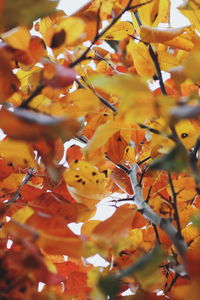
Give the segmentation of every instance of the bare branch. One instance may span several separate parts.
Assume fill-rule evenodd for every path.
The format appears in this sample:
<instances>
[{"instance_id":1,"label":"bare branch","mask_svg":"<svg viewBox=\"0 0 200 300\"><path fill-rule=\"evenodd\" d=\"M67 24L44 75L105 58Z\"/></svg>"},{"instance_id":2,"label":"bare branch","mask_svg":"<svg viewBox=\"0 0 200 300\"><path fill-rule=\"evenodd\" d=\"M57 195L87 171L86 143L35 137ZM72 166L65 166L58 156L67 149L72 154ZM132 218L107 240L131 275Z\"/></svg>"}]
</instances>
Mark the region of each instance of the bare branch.
<instances>
[{"instance_id":1,"label":"bare branch","mask_svg":"<svg viewBox=\"0 0 200 300\"><path fill-rule=\"evenodd\" d=\"M173 225L170 219L163 218L153 211L143 198L142 193L142 187L138 184L137 173L138 165L134 164L131 169L131 170L130 174L129 174L133 190L134 190L134 197L135 195L134 201L139 211L143 214L145 218L153 224L160 227L168 236L182 258L184 261L184 255L187 249L187 246L184 240L180 238L179 232L177 230Z\"/></svg>"},{"instance_id":2,"label":"bare branch","mask_svg":"<svg viewBox=\"0 0 200 300\"><path fill-rule=\"evenodd\" d=\"M177 224L177 228L178 232L180 238L183 239L181 232L181 228L179 216L177 204L177 195L175 191L172 179L170 172L168 172L168 178L172 194L173 203L174 213L174 217Z\"/></svg>"}]
</instances>

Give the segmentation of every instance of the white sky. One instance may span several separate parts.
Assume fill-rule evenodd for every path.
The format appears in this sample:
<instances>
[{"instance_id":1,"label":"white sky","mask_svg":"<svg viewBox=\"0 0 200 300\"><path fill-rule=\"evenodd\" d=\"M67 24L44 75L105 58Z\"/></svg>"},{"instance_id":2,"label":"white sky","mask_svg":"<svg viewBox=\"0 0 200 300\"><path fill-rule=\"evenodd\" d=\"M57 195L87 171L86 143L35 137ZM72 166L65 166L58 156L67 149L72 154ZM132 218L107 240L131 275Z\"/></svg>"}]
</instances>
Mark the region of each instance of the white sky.
<instances>
[{"instance_id":1,"label":"white sky","mask_svg":"<svg viewBox=\"0 0 200 300\"><path fill-rule=\"evenodd\" d=\"M171 26L174 27L179 27L183 26L188 25L190 24L186 18L180 13L176 7L180 6L184 1L185 0L171 0ZM69 15L75 12L77 9L81 7L85 4L89 2L88 0L70 0L72 1L66 0L60 0L60 2L58 6L59 9L62 9Z\"/></svg>"}]
</instances>

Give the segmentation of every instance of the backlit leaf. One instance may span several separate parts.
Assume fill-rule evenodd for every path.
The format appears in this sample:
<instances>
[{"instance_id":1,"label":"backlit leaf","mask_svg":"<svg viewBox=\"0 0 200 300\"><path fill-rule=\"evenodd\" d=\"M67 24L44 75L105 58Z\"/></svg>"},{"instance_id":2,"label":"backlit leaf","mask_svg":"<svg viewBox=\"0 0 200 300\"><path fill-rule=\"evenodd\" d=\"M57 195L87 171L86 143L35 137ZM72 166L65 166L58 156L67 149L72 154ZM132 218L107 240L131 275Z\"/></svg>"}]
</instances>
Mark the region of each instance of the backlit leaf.
<instances>
[{"instance_id":1,"label":"backlit leaf","mask_svg":"<svg viewBox=\"0 0 200 300\"><path fill-rule=\"evenodd\" d=\"M107 180L106 176L103 172L99 172L99 171L96 167L89 163L85 161L82 160L78 161L76 160L70 164L70 168L65 171L63 176L67 184L70 188L69 190L76 198L76 194L82 197L79 202L83 203L87 205L87 198L92 200L94 203L98 200L102 198L106 195L106 188Z\"/></svg>"},{"instance_id":2,"label":"backlit leaf","mask_svg":"<svg viewBox=\"0 0 200 300\"><path fill-rule=\"evenodd\" d=\"M127 50L130 54L133 60L134 66L138 74L143 77L149 78L153 76L156 72L154 64L150 55L147 47L142 42L136 43L131 40L128 45L127 48Z\"/></svg>"},{"instance_id":3,"label":"backlit leaf","mask_svg":"<svg viewBox=\"0 0 200 300\"><path fill-rule=\"evenodd\" d=\"M109 29L106 33L102 38L108 40L120 40L128 36L129 35L133 35L134 31L134 29L131 23L123 21L119 21L121 22L117 22L110 30Z\"/></svg>"},{"instance_id":4,"label":"backlit leaf","mask_svg":"<svg viewBox=\"0 0 200 300\"><path fill-rule=\"evenodd\" d=\"M66 17L68 18L63 18L59 24L56 30L57 32L61 32L63 29L65 33L65 39L64 44L68 45L67 46L71 45L79 38L80 38L83 33L85 25L82 19L77 17ZM72 29L73 27L73 31Z\"/></svg>"},{"instance_id":5,"label":"backlit leaf","mask_svg":"<svg viewBox=\"0 0 200 300\"><path fill-rule=\"evenodd\" d=\"M104 221L98 224L94 229L92 233L94 235L99 238L102 238L110 242L111 241L116 243L118 240L120 238L128 235L130 228L131 230L131 225L133 221L135 213L134 209L127 205L123 205L118 208L117 209L111 217Z\"/></svg>"},{"instance_id":6,"label":"backlit leaf","mask_svg":"<svg viewBox=\"0 0 200 300\"><path fill-rule=\"evenodd\" d=\"M33 168L38 166L34 158L34 152L31 146L28 144L24 142L19 141L15 141L11 139L7 139L5 140L0 142L0 156L6 160L8 162L13 164L13 165L22 167L26 168L28 166Z\"/></svg>"},{"instance_id":7,"label":"backlit leaf","mask_svg":"<svg viewBox=\"0 0 200 300\"><path fill-rule=\"evenodd\" d=\"M184 27L180 28L155 28L148 26L144 26L144 24L141 28L140 34L142 41L149 43L162 43L166 41L170 40L178 36L184 32Z\"/></svg>"},{"instance_id":8,"label":"backlit leaf","mask_svg":"<svg viewBox=\"0 0 200 300\"><path fill-rule=\"evenodd\" d=\"M3 40L7 42L8 44L14 48L21 50L25 50L26 51L28 49L30 40L30 35L28 30L24 27L17 27L3 34L2 35Z\"/></svg>"}]
</instances>

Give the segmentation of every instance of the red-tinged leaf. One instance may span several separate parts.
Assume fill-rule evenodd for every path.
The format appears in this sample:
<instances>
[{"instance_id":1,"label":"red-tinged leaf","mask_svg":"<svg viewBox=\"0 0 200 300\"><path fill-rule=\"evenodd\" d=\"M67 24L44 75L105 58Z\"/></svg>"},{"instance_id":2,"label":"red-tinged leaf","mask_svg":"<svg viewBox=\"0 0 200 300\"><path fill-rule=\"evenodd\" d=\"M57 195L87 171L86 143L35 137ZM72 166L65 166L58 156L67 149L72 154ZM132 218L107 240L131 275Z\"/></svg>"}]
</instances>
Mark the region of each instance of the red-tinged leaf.
<instances>
[{"instance_id":1,"label":"red-tinged leaf","mask_svg":"<svg viewBox=\"0 0 200 300\"><path fill-rule=\"evenodd\" d=\"M66 184L63 180L60 184L55 187L52 191L54 193L62 196L65 200L66 201L71 203L75 203L76 202L69 192L66 186Z\"/></svg>"},{"instance_id":2,"label":"red-tinged leaf","mask_svg":"<svg viewBox=\"0 0 200 300\"><path fill-rule=\"evenodd\" d=\"M66 261L68 262L64 262L56 264L56 268L57 268L59 274L64 277L68 277L72 272L77 272L81 269L80 268L78 265L71 261Z\"/></svg>"},{"instance_id":3,"label":"red-tinged leaf","mask_svg":"<svg viewBox=\"0 0 200 300\"><path fill-rule=\"evenodd\" d=\"M191 278L198 277L200 276L200 263L199 250L198 248L194 248L194 250L192 247L188 249L185 255L185 259L186 269L188 273Z\"/></svg>"},{"instance_id":4,"label":"red-tinged leaf","mask_svg":"<svg viewBox=\"0 0 200 300\"><path fill-rule=\"evenodd\" d=\"M44 189L37 188L28 184L26 184L20 189L20 193L21 195L25 200L30 201L40 196L45 193Z\"/></svg>"},{"instance_id":5,"label":"red-tinged leaf","mask_svg":"<svg viewBox=\"0 0 200 300\"><path fill-rule=\"evenodd\" d=\"M66 155L66 159L68 163L70 163L74 160L81 160L83 158L83 154L81 150L81 147L77 145L73 144L75 145L70 146L67 150Z\"/></svg>"},{"instance_id":6,"label":"red-tinged leaf","mask_svg":"<svg viewBox=\"0 0 200 300\"><path fill-rule=\"evenodd\" d=\"M61 218L57 215L53 216L46 214L45 215L41 213L35 213L30 217L26 223L30 226L31 226L40 231L40 230L45 232L45 233L53 236L62 237L67 237L71 238L75 237L75 234L66 226L66 222Z\"/></svg>"},{"instance_id":7,"label":"red-tinged leaf","mask_svg":"<svg viewBox=\"0 0 200 300\"><path fill-rule=\"evenodd\" d=\"M38 198L34 197L34 198L29 197L29 200L27 196L27 204L35 210L35 211L42 212L51 216L55 216L55 217L59 216L59 218L65 220L65 224L72 222L76 222L78 218L78 211L77 206L71 203L63 202L63 198L58 195L56 195L52 193L47 193L42 195L38 195ZM21 194L22 194L23 197L23 191Z\"/></svg>"},{"instance_id":8,"label":"red-tinged leaf","mask_svg":"<svg viewBox=\"0 0 200 300\"><path fill-rule=\"evenodd\" d=\"M44 66L44 70L43 77L44 75L43 82L44 84L51 87L60 89L61 88L65 88L73 84L76 78L76 74L77 75L75 70L71 68L64 67L61 65L49 61L45 61L43 62Z\"/></svg>"},{"instance_id":9,"label":"red-tinged leaf","mask_svg":"<svg viewBox=\"0 0 200 300\"><path fill-rule=\"evenodd\" d=\"M147 222L145 218L141 213L138 212L137 211L133 220L132 227L132 228L136 229L134 228L141 228L147 225Z\"/></svg>"},{"instance_id":10,"label":"red-tinged leaf","mask_svg":"<svg viewBox=\"0 0 200 300\"><path fill-rule=\"evenodd\" d=\"M123 171L121 170L122 169L117 168L113 169L110 176L114 183L124 192L129 193L127 194L133 195L133 191L130 180L129 176Z\"/></svg>"},{"instance_id":11,"label":"red-tinged leaf","mask_svg":"<svg viewBox=\"0 0 200 300\"><path fill-rule=\"evenodd\" d=\"M82 297L80 299L85 296L89 294L87 293L90 293L91 289L87 284L87 274L82 272L72 272L68 278L65 285L66 289L66 291L69 295Z\"/></svg>"},{"instance_id":12,"label":"red-tinged leaf","mask_svg":"<svg viewBox=\"0 0 200 300\"><path fill-rule=\"evenodd\" d=\"M79 257L82 255L83 247L83 243L80 237L76 235L66 226L66 222L58 216L52 216L41 214L34 213L28 220L26 224L36 229L40 233L39 238L37 242L38 247L40 247L49 254L56 254L67 255L71 257Z\"/></svg>"},{"instance_id":13,"label":"red-tinged leaf","mask_svg":"<svg viewBox=\"0 0 200 300\"><path fill-rule=\"evenodd\" d=\"M114 163L119 164L120 164L123 157L125 148L129 145L128 144L127 142L120 133L121 132L117 132L109 139L108 144L108 149L106 152L106 154Z\"/></svg>"}]
</instances>

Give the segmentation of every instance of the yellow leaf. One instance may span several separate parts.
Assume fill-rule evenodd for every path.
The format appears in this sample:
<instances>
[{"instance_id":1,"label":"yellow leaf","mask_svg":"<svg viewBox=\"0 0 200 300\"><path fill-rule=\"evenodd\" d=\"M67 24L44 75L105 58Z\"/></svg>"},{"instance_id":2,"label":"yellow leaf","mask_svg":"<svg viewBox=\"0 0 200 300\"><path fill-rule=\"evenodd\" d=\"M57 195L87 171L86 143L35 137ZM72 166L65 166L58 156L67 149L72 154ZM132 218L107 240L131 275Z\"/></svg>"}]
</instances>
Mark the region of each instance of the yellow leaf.
<instances>
[{"instance_id":1,"label":"yellow leaf","mask_svg":"<svg viewBox=\"0 0 200 300\"><path fill-rule=\"evenodd\" d=\"M187 120L182 120L177 123L175 128L176 128L177 133L180 139L186 148L188 150L190 150L194 146L199 135L199 128L195 128L191 121Z\"/></svg>"},{"instance_id":2,"label":"yellow leaf","mask_svg":"<svg viewBox=\"0 0 200 300\"><path fill-rule=\"evenodd\" d=\"M0 187L2 191L12 192L16 192L18 188L22 182L25 175L23 174L19 174L13 173L11 174L2 181L0 183Z\"/></svg>"},{"instance_id":3,"label":"yellow leaf","mask_svg":"<svg viewBox=\"0 0 200 300\"><path fill-rule=\"evenodd\" d=\"M30 34L27 28L25 27L17 27L1 35L2 39L6 42L12 47L17 49L25 51L28 50L29 46L30 38Z\"/></svg>"},{"instance_id":4,"label":"yellow leaf","mask_svg":"<svg viewBox=\"0 0 200 300\"><path fill-rule=\"evenodd\" d=\"M159 51L157 52L158 56L158 60L160 65L161 70L166 71L170 69L174 68L180 65L180 63L178 59L177 60L176 56L166 51Z\"/></svg>"},{"instance_id":5,"label":"yellow leaf","mask_svg":"<svg viewBox=\"0 0 200 300\"><path fill-rule=\"evenodd\" d=\"M26 222L29 218L30 217L33 215L34 211L33 209L27 206L24 206L24 207L18 210L12 215L12 220L13 220L22 224L26 223Z\"/></svg>"},{"instance_id":6,"label":"yellow leaf","mask_svg":"<svg viewBox=\"0 0 200 300\"><path fill-rule=\"evenodd\" d=\"M71 45L83 34L85 25L84 21L80 18L76 17L66 17L68 18L63 18L59 24L56 30L56 32L58 32L62 30L64 30L66 35L65 43L67 46Z\"/></svg>"},{"instance_id":7,"label":"yellow leaf","mask_svg":"<svg viewBox=\"0 0 200 300\"><path fill-rule=\"evenodd\" d=\"M190 51L192 50L194 46L193 42L186 38L188 37L186 36L183 34L183 35L176 37L170 40L164 42L165 45L170 46L174 48L176 48L181 50Z\"/></svg>"},{"instance_id":8,"label":"yellow leaf","mask_svg":"<svg viewBox=\"0 0 200 300\"><path fill-rule=\"evenodd\" d=\"M34 152L30 145L24 142L11 140L12 139L6 139L5 141L1 141L0 144L0 156L6 160L7 162L11 162L12 163L16 166L24 167L24 168L28 166L33 168L37 167L37 164L34 158Z\"/></svg>"},{"instance_id":9,"label":"yellow leaf","mask_svg":"<svg viewBox=\"0 0 200 300\"><path fill-rule=\"evenodd\" d=\"M53 23L51 19L48 16L44 18L41 18L39 25L39 30L47 46L50 46L53 33L54 33Z\"/></svg>"},{"instance_id":10,"label":"yellow leaf","mask_svg":"<svg viewBox=\"0 0 200 300\"><path fill-rule=\"evenodd\" d=\"M161 22L165 23L164 22L168 21L169 12L170 6L170 1L168 0L154 0L149 3L143 6L138 9L138 13L142 23L144 25L155 27L157 27ZM134 29L135 27L138 33L140 32L140 29L134 16L133 17ZM146 2L146 0L142 0L139 2L144 3Z\"/></svg>"},{"instance_id":11,"label":"yellow leaf","mask_svg":"<svg viewBox=\"0 0 200 300\"><path fill-rule=\"evenodd\" d=\"M82 197L79 200L78 196L77 199L84 204L88 205L87 199L92 199L91 204L95 205L98 200L102 198L106 195L106 191L107 179L105 174L100 172L97 168L88 162L81 160L76 160L70 164L70 168L65 171L63 175L64 179L69 187L69 191Z\"/></svg>"},{"instance_id":12,"label":"yellow leaf","mask_svg":"<svg viewBox=\"0 0 200 300\"><path fill-rule=\"evenodd\" d=\"M83 115L91 111L96 111L99 107L100 102L98 98L91 90L83 89L77 89L75 92L68 94L67 98L67 102L74 106L75 110L81 112L81 115Z\"/></svg>"},{"instance_id":13,"label":"yellow leaf","mask_svg":"<svg viewBox=\"0 0 200 300\"><path fill-rule=\"evenodd\" d=\"M124 100L128 98L128 99L133 97L133 87L135 93L142 91L144 92L148 92L148 88L146 82L142 79L137 76L127 75L116 75L111 77L107 77L104 75L96 75L90 77L90 82L95 86L101 89L106 92L117 96Z\"/></svg>"},{"instance_id":14,"label":"yellow leaf","mask_svg":"<svg viewBox=\"0 0 200 300\"><path fill-rule=\"evenodd\" d=\"M157 9L155 4L154 7L155 9L152 10L152 25L153 27L157 27L160 23L168 22L170 20L168 20L170 12L170 0L161 0L157 1L157 0L155 2L160 3L156 5L158 5L158 7Z\"/></svg>"},{"instance_id":15,"label":"yellow leaf","mask_svg":"<svg viewBox=\"0 0 200 300\"><path fill-rule=\"evenodd\" d=\"M134 66L138 74L142 77L149 78L156 74L156 72L154 64L147 48L146 45L141 42L137 43L131 40L128 45L127 48L127 52L130 53L131 56L134 64Z\"/></svg>"},{"instance_id":16,"label":"yellow leaf","mask_svg":"<svg viewBox=\"0 0 200 300\"><path fill-rule=\"evenodd\" d=\"M99 126L98 127L94 134L92 138L87 145L83 150L84 154L85 154L86 158L90 159L93 155L96 150L101 147L105 145L109 138L113 136L119 129L119 128L116 123L112 120L110 120L105 123Z\"/></svg>"},{"instance_id":17,"label":"yellow leaf","mask_svg":"<svg viewBox=\"0 0 200 300\"><path fill-rule=\"evenodd\" d=\"M196 83L200 82L200 75L199 71L200 63L200 54L199 52L195 52L187 58L186 59L184 62L184 71L187 77L188 77L193 80L194 83Z\"/></svg>"},{"instance_id":18,"label":"yellow leaf","mask_svg":"<svg viewBox=\"0 0 200 300\"><path fill-rule=\"evenodd\" d=\"M122 122L124 126L130 126L130 124L135 124L135 122L142 122L148 118L155 117L156 113L154 96L152 94L148 89L146 82L142 79L137 76L123 75L118 75L110 77L100 76L94 76L90 78L91 81L95 86L100 88L106 92L115 95L119 97L119 112L116 118L115 126L117 131L118 126L122 127ZM109 133L104 133L107 135Z\"/></svg>"},{"instance_id":19,"label":"yellow leaf","mask_svg":"<svg viewBox=\"0 0 200 300\"><path fill-rule=\"evenodd\" d=\"M141 26L140 36L142 40L143 41L149 43L162 43L166 41L170 40L178 36L184 32L185 27L177 28L155 28L142 25L144 26Z\"/></svg>"},{"instance_id":20,"label":"yellow leaf","mask_svg":"<svg viewBox=\"0 0 200 300\"><path fill-rule=\"evenodd\" d=\"M106 32L103 36L102 38L104 39L111 40L120 40L128 36L129 35L133 35L134 31L133 25L129 22L124 21L120 21L115 24L115 25L111 27L111 29Z\"/></svg>"},{"instance_id":21,"label":"yellow leaf","mask_svg":"<svg viewBox=\"0 0 200 300\"><path fill-rule=\"evenodd\" d=\"M196 30L200 30L200 9L191 9L179 8L180 12L187 18L188 18L191 23L191 24L196 25L194 26L198 29Z\"/></svg>"},{"instance_id":22,"label":"yellow leaf","mask_svg":"<svg viewBox=\"0 0 200 300\"><path fill-rule=\"evenodd\" d=\"M182 234L184 239L186 243L190 243L192 241L197 237L200 235L199 229L190 224L191 225L187 225L182 231Z\"/></svg>"}]
</instances>

